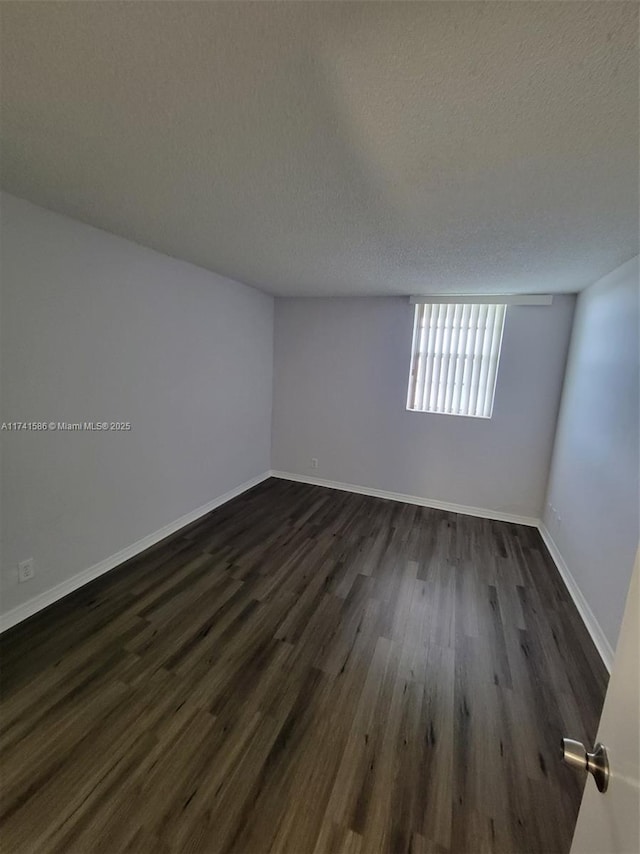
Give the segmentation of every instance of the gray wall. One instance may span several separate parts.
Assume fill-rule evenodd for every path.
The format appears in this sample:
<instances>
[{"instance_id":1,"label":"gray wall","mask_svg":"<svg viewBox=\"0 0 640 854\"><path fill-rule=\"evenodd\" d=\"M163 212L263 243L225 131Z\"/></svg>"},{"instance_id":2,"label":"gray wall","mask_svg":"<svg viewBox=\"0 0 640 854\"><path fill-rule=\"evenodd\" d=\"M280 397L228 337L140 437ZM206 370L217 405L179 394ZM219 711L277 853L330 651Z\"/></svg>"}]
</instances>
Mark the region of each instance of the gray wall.
<instances>
[{"instance_id":1,"label":"gray wall","mask_svg":"<svg viewBox=\"0 0 640 854\"><path fill-rule=\"evenodd\" d=\"M508 309L492 420L405 411L411 342L413 309L406 298L332 299L276 299L272 447L272 467L277 470L511 514L539 517L542 512L575 298L558 295L550 307L516 307ZM311 469L311 457L319 459L319 469Z\"/></svg>"},{"instance_id":2,"label":"gray wall","mask_svg":"<svg viewBox=\"0 0 640 854\"><path fill-rule=\"evenodd\" d=\"M2 612L6 611L130 545L270 468L273 317L272 297L4 194L2 198L2 421L130 421L134 427L130 433L1 433L3 510ZM37 574L32 581L18 586L16 564L27 556L35 558Z\"/></svg>"},{"instance_id":3,"label":"gray wall","mask_svg":"<svg viewBox=\"0 0 640 854\"><path fill-rule=\"evenodd\" d=\"M610 644L615 649L640 533L639 460L640 433L639 306L638 259L635 258L581 293L578 299L549 483L544 522L570 571Z\"/></svg>"}]
</instances>

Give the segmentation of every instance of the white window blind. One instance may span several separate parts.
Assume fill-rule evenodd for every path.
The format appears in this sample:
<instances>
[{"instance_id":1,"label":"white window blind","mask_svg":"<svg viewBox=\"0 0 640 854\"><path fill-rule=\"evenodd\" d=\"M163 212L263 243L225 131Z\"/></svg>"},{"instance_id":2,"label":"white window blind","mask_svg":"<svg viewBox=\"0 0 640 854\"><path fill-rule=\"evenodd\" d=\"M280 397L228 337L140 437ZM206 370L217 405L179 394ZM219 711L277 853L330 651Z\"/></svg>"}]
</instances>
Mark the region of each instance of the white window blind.
<instances>
[{"instance_id":1,"label":"white window blind","mask_svg":"<svg viewBox=\"0 0 640 854\"><path fill-rule=\"evenodd\" d=\"M407 404L408 410L491 418L506 309L504 304L421 304L415 305L411 366Z\"/></svg>"}]
</instances>

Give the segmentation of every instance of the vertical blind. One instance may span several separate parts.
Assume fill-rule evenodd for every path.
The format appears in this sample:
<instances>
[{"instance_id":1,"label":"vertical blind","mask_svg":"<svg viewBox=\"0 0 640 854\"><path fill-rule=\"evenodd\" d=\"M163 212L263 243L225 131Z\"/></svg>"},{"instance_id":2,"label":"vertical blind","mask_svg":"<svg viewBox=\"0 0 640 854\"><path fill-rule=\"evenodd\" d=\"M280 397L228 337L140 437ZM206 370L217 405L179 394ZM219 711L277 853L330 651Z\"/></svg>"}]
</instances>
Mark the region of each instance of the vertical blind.
<instances>
[{"instance_id":1,"label":"vertical blind","mask_svg":"<svg viewBox=\"0 0 640 854\"><path fill-rule=\"evenodd\" d=\"M415 305L411 366L407 403L408 410L491 418L506 308L503 304L422 304Z\"/></svg>"}]
</instances>

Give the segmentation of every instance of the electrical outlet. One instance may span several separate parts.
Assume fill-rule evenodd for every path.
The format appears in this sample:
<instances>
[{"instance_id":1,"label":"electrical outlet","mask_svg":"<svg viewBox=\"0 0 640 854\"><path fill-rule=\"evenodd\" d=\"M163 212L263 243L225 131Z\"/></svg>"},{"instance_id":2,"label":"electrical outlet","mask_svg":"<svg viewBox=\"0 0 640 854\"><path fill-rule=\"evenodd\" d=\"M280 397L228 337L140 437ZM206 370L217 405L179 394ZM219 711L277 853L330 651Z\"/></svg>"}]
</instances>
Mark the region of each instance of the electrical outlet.
<instances>
[{"instance_id":1,"label":"electrical outlet","mask_svg":"<svg viewBox=\"0 0 640 854\"><path fill-rule=\"evenodd\" d=\"M317 458L312 458L311 461L311 468L314 469L318 469L319 465L318 460Z\"/></svg>"},{"instance_id":2,"label":"electrical outlet","mask_svg":"<svg viewBox=\"0 0 640 854\"><path fill-rule=\"evenodd\" d=\"M23 561L18 564L18 575L19 583L23 583L30 580L34 577L35 573L34 561L32 557Z\"/></svg>"}]
</instances>

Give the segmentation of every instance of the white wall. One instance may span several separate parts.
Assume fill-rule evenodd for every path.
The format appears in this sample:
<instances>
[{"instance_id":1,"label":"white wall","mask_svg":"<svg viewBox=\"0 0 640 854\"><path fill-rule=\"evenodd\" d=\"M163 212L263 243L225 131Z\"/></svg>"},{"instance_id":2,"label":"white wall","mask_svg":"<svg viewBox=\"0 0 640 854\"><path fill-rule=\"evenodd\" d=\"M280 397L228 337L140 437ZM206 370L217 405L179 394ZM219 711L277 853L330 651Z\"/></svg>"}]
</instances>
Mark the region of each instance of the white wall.
<instances>
[{"instance_id":1,"label":"white wall","mask_svg":"<svg viewBox=\"0 0 640 854\"><path fill-rule=\"evenodd\" d=\"M640 503L639 498L640 440L639 299L638 262L635 258L582 292L578 299L543 521L569 570L611 647L615 648L639 538Z\"/></svg>"},{"instance_id":2,"label":"white wall","mask_svg":"<svg viewBox=\"0 0 640 854\"><path fill-rule=\"evenodd\" d=\"M130 421L134 428L128 433L1 432L3 513L2 613L51 588L270 468L273 317L272 297L4 194L1 199L2 229L2 421ZM33 556L38 574L31 582L17 585L17 562Z\"/></svg>"},{"instance_id":3,"label":"white wall","mask_svg":"<svg viewBox=\"0 0 640 854\"><path fill-rule=\"evenodd\" d=\"M331 299L276 299L272 447L272 467L277 470L484 509L500 514L539 517L542 511L575 298L557 295L551 307L508 307L492 420L485 420L405 411L412 331L413 309L407 298ZM319 458L319 469L311 469L311 457Z\"/></svg>"}]
</instances>

